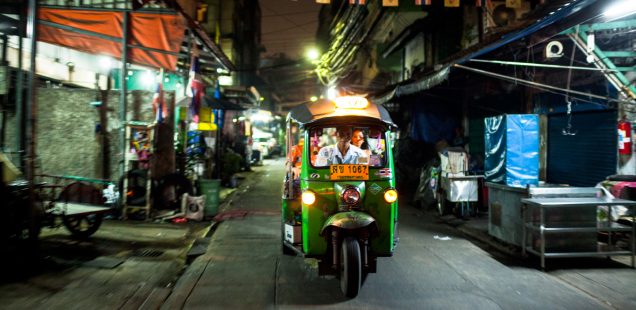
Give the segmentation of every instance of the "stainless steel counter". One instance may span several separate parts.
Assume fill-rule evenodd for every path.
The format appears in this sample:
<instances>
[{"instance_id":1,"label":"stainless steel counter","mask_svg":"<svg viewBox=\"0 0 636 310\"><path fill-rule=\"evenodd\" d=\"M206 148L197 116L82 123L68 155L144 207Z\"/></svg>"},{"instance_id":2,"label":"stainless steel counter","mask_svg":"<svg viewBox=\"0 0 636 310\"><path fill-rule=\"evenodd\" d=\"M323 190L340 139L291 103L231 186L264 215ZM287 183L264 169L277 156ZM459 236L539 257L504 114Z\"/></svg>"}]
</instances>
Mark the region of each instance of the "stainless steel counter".
<instances>
[{"instance_id":1,"label":"stainless steel counter","mask_svg":"<svg viewBox=\"0 0 636 310\"><path fill-rule=\"evenodd\" d=\"M522 209L523 223L522 249L523 253L529 252L539 256L541 261L541 268L545 269L545 258L556 257L573 257L631 255L631 265L634 269L636 246L635 242L636 224L633 220L631 226L614 223L609 216L605 223L600 224L595 221L581 221L575 222L561 221L557 222L546 220L546 215L550 210L567 209L587 209L591 213L595 213L598 206L608 206L609 210L608 214L611 214L611 207L621 205L630 208L633 214L636 205L636 201L601 197L584 197L566 198L559 197L555 198L525 198L520 201L525 205ZM630 251L626 251L614 246L612 242L612 232L630 232ZM556 248L548 249L551 244L570 244L581 241L592 250L584 250ZM608 232L608 239L606 244L603 248L599 247L597 236L598 232Z\"/></svg>"}]
</instances>

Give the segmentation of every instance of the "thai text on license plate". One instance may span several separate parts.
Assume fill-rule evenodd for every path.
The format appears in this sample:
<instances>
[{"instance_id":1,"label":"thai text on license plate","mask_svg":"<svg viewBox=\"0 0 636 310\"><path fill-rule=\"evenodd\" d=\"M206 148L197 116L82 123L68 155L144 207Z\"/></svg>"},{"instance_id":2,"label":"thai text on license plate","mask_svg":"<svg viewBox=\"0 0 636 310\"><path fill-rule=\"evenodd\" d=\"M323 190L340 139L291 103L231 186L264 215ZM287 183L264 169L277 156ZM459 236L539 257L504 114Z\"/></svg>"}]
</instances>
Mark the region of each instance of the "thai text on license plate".
<instances>
[{"instance_id":1,"label":"thai text on license plate","mask_svg":"<svg viewBox=\"0 0 636 310\"><path fill-rule=\"evenodd\" d=\"M337 165L330 165L330 180L368 180L369 176L369 165L353 164L341 164Z\"/></svg>"}]
</instances>

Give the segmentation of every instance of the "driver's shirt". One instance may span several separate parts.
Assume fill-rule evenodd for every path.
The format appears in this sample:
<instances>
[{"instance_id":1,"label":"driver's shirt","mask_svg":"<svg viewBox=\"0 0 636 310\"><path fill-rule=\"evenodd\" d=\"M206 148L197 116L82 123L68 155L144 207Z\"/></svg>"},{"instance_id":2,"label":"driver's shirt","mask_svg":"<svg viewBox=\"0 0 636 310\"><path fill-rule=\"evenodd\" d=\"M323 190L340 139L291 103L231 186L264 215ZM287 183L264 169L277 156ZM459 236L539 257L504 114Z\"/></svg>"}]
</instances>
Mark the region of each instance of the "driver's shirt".
<instances>
[{"instance_id":1,"label":"driver's shirt","mask_svg":"<svg viewBox=\"0 0 636 310\"><path fill-rule=\"evenodd\" d=\"M322 148L318 154L315 165L318 166L326 166L334 164L358 164L361 157L365 157L366 155L363 150L351 144L347 152L343 156L337 146L338 145L329 146Z\"/></svg>"}]
</instances>

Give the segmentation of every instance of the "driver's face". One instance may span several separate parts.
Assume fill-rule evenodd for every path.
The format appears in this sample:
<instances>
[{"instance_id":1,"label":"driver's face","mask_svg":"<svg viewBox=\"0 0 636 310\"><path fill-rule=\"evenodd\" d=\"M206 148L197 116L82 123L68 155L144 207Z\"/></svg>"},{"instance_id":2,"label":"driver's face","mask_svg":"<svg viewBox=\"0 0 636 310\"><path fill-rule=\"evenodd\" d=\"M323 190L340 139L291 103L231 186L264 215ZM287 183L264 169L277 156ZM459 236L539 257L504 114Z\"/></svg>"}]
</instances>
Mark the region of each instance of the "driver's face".
<instances>
[{"instance_id":1,"label":"driver's face","mask_svg":"<svg viewBox=\"0 0 636 310\"><path fill-rule=\"evenodd\" d=\"M351 140L352 136L352 131L349 127L348 129L339 129L337 133L338 139L340 141L344 141L348 142Z\"/></svg>"}]
</instances>

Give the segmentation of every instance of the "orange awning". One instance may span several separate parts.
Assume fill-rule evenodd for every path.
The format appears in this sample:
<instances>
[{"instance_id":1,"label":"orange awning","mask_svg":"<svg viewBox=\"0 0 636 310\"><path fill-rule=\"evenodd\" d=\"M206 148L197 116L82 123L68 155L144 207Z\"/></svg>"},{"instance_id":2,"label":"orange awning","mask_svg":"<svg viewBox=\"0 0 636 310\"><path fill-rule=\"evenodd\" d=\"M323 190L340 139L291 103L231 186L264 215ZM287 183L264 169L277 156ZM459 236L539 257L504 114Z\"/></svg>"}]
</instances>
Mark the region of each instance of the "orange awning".
<instances>
[{"instance_id":1,"label":"orange awning","mask_svg":"<svg viewBox=\"0 0 636 310\"><path fill-rule=\"evenodd\" d=\"M93 54L101 54L121 59L121 46L123 35L123 12L113 12L90 10L75 10L51 8L40 8L38 16L38 40L52 44L70 48ZM159 14L132 12L129 15L129 31L127 43L129 48L128 61L132 63L169 70L175 70L180 47L184 37L185 23L181 15L171 14Z\"/></svg>"}]
</instances>

